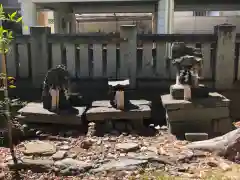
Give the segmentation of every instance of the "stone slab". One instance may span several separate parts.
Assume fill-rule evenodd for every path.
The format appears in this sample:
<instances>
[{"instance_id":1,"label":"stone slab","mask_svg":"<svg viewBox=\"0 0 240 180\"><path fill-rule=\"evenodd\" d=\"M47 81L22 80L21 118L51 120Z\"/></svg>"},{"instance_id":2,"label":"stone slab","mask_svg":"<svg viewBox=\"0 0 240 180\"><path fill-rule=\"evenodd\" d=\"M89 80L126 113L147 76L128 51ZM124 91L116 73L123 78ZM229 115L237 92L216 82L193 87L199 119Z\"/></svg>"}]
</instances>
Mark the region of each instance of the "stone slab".
<instances>
[{"instance_id":1,"label":"stone slab","mask_svg":"<svg viewBox=\"0 0 240 180\"><path fill-rule=\"evenodd\" d=\"M43 104L41 103L28 103L27 105L18 111L20 113L20 117L19 115L18 118L20 121L36 123L44 123L63 124L81 124L82 122L82 117L84 114L86 110L86 107L74 107L80 112L76 115L67 114L65 115L60 115L53 112L51 112L43 108Z\"/></svg>"},{"instance_id":2,"label":"stone slab","mask_svg":"<svg viewBox=\"0 0 240 180\"><path fill-rule=\"evenodd\" d=\"M111 107L113 106L108 106L108 103L110 102L104 102L107 104L104 106L95 106L86 111L86 117L88 121L107 120L118 120L122 119L135 120L149 119L151 116L151 109L149 105L142 104L136 100L136 101L132 103L137 107L128 111L124 111ZM95 105L97 104L96 102Z\"/></svg>"},{"instance_id":3,"label":"stone slab","mask_svg":"<svg viewBox=\"0 0 240 180\"><path fill-rule=\"evenodd\" d=\"M163 95L161 96L161 100L163 105L168 111L172 110L183 109L187 109L202 108L206 108L225 107L229 107L230 102L231 101L219 93L213 92L211 93L209 93L209 97L208 98L204 98L194 99L190 101L183 100L179 100L173 99L171 95L169 94Z\"/></svg>"},{"instance_id":4,"label":"stone slab","mask_svg":"<svg viewBox=\"0 0 240 180\"><path fill-rule=\"evenodd\" d=\"M228 118L230 113L228 107L218 107L216 108L203 108L187 109L183 109L172 111L167 111L167 115L169 123L170 122L175 121L175 122L180 121L191 121L193 122L207 120L212 121L210 120L215 119Z\"/></svg>"},{"instance_id":5,"label":"stone slab","mask_svg":"<svg viewBox=\"0 0 240 180\"><path fill-rule=\"evenodd\" d=\"M109 100L102 100L98 101L93 101L92 103L92 107L112 107ZM137 105L151 105L151 102L146 100L130 100L130 103Z\"/></svg>"}]
</instances>

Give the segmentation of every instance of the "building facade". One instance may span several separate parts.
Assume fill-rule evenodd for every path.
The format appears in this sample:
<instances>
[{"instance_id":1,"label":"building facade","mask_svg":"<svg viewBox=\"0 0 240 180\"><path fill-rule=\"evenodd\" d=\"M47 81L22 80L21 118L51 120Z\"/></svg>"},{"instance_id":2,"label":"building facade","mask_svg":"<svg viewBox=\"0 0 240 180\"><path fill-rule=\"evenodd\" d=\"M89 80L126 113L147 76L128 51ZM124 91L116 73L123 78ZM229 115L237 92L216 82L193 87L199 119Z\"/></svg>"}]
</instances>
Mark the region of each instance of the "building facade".
<instances>
[{"instance_id":1,"label":"building facade","mask_svg":"<svg viewBox=\"0 0 240 180\"><path fill-rule=\"evenodd\" d=\"M51 26L52 32L59 33L70 33L94 31L100 30L106 32L116 31L119 25L133 23L138 24L145 32L162 33L208 33L213 31L213 26L217 24L226 23L231 23L237 26L237 31L239 28L238 23L240 12L235 10L240 10L240 2L233 0L227 5L225 1L219 0L211 0L211 2L204 0L198 1L200 4L194 4L189 0L110 0L33 0L3 0L5 7L13 6L20 8L24 23L29 27L38 25L47 26ZM106 20L100 21L85 22L84 20L79 20L76 15L89 14L93 14L106 13L148 13L153 14L147 19L136 22L132 20L126 21L112 21L106 22ZM23 34L29 34L29 29L23 29Z\"/></svg>"}]
</instances>

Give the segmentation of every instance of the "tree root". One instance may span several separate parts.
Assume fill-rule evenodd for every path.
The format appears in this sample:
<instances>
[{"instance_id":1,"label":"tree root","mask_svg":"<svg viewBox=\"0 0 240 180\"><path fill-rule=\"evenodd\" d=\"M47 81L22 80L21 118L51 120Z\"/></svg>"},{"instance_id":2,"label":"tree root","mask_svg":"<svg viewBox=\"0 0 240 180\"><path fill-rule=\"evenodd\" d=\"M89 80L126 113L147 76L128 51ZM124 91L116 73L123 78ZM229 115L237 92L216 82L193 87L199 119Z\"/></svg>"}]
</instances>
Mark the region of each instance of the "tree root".
<instances>
[{"instance_id":1,"label":"tree root","mask_svg":"<svg viewBox=\"0 0 240 180\"><path fill-rule=\"evenodd\" d=\"M238 162L240 161L240 128L238 128L222 136L217 137L212 139L201 141L193 142L187 145L187 148L195 150L199 150L208 151L224 157L231 161Z\"/></svg>"}]
</instances>

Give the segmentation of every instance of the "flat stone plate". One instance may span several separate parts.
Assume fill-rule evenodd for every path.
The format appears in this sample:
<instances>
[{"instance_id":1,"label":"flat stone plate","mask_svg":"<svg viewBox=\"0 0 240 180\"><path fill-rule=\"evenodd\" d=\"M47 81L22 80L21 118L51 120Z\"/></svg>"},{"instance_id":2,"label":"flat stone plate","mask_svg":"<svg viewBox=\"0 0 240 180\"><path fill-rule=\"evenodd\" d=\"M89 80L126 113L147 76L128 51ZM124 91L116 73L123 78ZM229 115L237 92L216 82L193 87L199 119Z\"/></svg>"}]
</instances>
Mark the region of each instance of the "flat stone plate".
<instances>
[{"instance_id":1,"label":"flat stone plate","mask_svg":"<svg viewBox=\"0 0 240 180\"><path fill-rule=\"evenodd\" d=\"M151 109L149 103L148 105L149 101L135 100L131 103L137 107L128 111L124 111L114 108L111 106L109 101L97 101L93 102L93 104L94 106L88 110L87 109L86 116L88 121L107 120L118 120L122 119L133 120L138 120L149 119L151 116Z\"/></svg>"},{"instance_id":2,"label":"flat stone plate","mask_svg":"<svg viewBox=\"0 0 240 180\"><path fill-rule=\"evenodd\" d=\"M201 108L209 108L224 107L228 107L230 102L231 101L224 96L216 92L213 92L209 93L209 98L201 98L197 99L197 98L190 101L183 100L179 100L173 99L171 95L170 94L162 95L161 98L163 106L168 110L184 109Z\"/></svg>"},{"instance_id":3,"label":"flat stone plate","mask_svg":"<svg viewBox=\"0 0 240 180\"><path fill-rule=\"evenodd\" d=\"M82 116L86 110L86 107L73 107L77 109L78 109L79 113L76 115L67 114L61 115L49 111L43 108L43 104L41 103L28 103L27 105L18 111L20 113L19 120L22 121L30 122L34 123L38 122L39 123L45 123L64 124L81 124L82 122L81 120Z\"/></svg>"}]
</instances>

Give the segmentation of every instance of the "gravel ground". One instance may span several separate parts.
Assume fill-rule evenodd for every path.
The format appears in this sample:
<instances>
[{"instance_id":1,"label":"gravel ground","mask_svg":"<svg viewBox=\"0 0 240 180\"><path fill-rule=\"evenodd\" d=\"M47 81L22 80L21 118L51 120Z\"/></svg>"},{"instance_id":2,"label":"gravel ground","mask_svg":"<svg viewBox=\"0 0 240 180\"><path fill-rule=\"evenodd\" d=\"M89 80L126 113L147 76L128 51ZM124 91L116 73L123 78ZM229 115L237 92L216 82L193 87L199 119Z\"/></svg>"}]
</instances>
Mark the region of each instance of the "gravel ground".
<instances>
[{"instance_id":1,"label":"gravel ground","mask_svg":"<svg viewBox=\"0 0 240 180\"><path fill-rule=\"evenodd\" d=\"M59 131L54 135L45 135L44 138L37 138L30 140L25 140L16 146L16 152L19 162L17 166L13 164L10 154L9 149L5 148L0 148L1 159L1 163L5 163L5 167L3 167L1 177L6 180L14 179L53 180L61 179L64 180L71 179L88 180L107 179L111 180L140 179L150 172L162 172L177 177L182 177L186 179L201 179L202 173L210 168L219 168L225 171L231 169L232 163L221 158L205 152L188 150L185 146L188 142L178 140L173 136L167 132L166 127L158 128L155 136L141 136L137 134L120 133L113 132L100 137L95 136L90 133L87 135L77 135L76 130ZM46 132L42 130L37 132L40 136ZM20 178L14 172L17 167ZM153 175L149 175L147 179L154 179Z\"/></svg>"}]
</instances>

